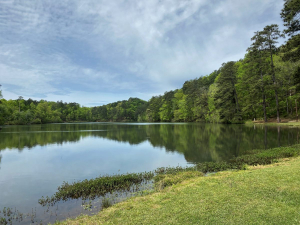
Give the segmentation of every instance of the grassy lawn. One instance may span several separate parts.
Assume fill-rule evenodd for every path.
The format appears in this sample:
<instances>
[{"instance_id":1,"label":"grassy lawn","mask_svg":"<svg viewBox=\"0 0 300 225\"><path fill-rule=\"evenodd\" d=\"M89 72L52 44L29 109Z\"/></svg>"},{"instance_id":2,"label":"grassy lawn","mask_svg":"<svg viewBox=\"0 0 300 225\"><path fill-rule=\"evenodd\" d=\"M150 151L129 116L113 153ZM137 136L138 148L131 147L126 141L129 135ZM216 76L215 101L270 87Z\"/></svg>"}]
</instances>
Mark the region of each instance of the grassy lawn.
<instances>
[{"instance_id":1,"label":"grassy lawn","mask_svg":"<svg viewBox=\"0 0 300 225\"><path fill-rule=\"evenodd\" d=\"M261 124L273 126L300 126L300 122L292 121L290 122L280 122L282 123L273 122L261 123ZM259 124L258 122L257 124Z\"/></svg>"},{"instance_id":2,"label":"grassy lawn","mask_svg":"<svg viewBox=\"0 0 300 225\"><path fill-rule=\"evenodd\" d=\"M274 119L269 119L268 122L265 123L263 120L251 121L246 121L245 124L248 125L260 124L274 126L300 126L300 120L299 118L298 123L296 120L288 119L281 119L281 122L279 123L277 123L276 119L272 118Z\"/></svg>"},{"instance_id":3,"label":"grassy lawn","mask_svg":"<svg viewBox=\"0 0 300 225\"><path fill-rule=\"evenodd\" d=\"M231 171L220 172L216 174L206 177L197 176L186 180L181 183L166 188L159 192L157 192L141 197L136 197L115 205L100 212L94 216L81 216L74 220L66 220L61 224L300 224L300 157L289 159L273 165L265 166L250 167L246 170L237 172Z\"/></svg>"}]
</instances>

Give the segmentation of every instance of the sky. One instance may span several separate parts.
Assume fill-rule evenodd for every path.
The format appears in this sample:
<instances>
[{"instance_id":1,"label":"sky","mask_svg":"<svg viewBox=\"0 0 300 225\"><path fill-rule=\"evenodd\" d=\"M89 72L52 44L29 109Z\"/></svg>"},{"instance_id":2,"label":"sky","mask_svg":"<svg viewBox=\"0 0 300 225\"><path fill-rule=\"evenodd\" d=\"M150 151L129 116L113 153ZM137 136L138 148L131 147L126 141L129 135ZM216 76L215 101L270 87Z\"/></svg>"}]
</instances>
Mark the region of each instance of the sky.
<instances>
[{"instance_id":1,"label":"sky","mask_svg":"<svg viewBox=\"0 0 300 225\"><path fill-rule=\"evenodd\" d=\"M91 107L105 104L134 97L148 100L153 96L162 94L166 91L181 88L185 81L205 76L218 69L226 61L236 61L244 57L246 50L251 44L251 39L255 31L263 30L266 25L279 24L280 30L284 29L280 13L283 6L283 0L111 0L61 0L57 1L49 0L0 0L0 83L2 87L2 94L5 99L16 99L20 96L37 100L76 102L84 106Z\"/></svg>"}]
</instances>

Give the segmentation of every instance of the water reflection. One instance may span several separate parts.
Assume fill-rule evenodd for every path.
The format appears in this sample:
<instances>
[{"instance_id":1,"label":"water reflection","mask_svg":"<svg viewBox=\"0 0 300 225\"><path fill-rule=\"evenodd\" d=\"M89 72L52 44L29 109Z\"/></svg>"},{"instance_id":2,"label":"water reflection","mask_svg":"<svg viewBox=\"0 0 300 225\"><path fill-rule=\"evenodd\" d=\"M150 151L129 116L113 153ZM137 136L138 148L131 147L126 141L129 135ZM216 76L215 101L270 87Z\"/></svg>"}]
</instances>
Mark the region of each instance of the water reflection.
<instances>
[{"instance_id":1,"label":"water reflection","mask_svg":"<svg viewBox=\"0 0 300 225\"><path fill-rule=\"evenodd\" d=\"M78 201L64 202L48 210L38 204L38 199L42 196L52 196L64 181L69 182L94 178L100 175L110 174L151 171L161 166L185 166L189 163L226 160L239 155L250 149L265 149L298 143L299 135L299 128L232 125L185 123L174 124L168 123L164 124L110 123L82 123L80 124L58 124L23 126L6 126L0 132L0 211L5 207L17 208L20 212L29 213L33 212L37 221L42 220L46 223L83 213L82 202ZM30 224L30 216L22 223Z\"/></svg>"},{"instance_id":2,"label":"water reflection","mask_svg":"<svg viewBox=\"0 0 300 225\"><path fill-rule=\"evenodd\" d=\"M82 139L89 137L102 138L135 145L148 141L153 147L157 147L165 149L165 151L183 153L186 161L191 163L209 161L217 161L226 160L239 155L248 150L253 149L264 149L295 144L298 143L299 132L299 128L278 127L233 125L213 124L193 124L189 123L183 124L147 124L125 123L83 123L79 124L57 124L26 126L12 126L4 127L0 133L0 151L6 149L18 149L21 153L24 148L30 149L36 146L43 146L51 144L62 145L66 143L74 143L78 142Z\"/></svg>"}]
</instances>

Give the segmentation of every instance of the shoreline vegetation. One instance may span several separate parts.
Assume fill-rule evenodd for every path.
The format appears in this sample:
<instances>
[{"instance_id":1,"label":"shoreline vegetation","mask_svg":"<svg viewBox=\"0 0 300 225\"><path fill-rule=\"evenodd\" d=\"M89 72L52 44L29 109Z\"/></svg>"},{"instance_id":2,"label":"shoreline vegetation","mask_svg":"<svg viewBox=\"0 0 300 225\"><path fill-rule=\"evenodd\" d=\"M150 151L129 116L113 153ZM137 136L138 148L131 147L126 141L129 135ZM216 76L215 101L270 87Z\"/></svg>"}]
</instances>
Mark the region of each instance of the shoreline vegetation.
<instances>
[{"instance_id":1,"label":"shoreline vegetation","mask_svg":"<svg viewBox=\"0 0 300 225\"><path fill-rule=\"evenodd\" d=\"M161 167L152 172L121 174L120 175L104 176L89 180L77 181L70 184L66 181L59 187L57 192L53 196L39 199L39 203L44 206L47 205L52 205L61 200L65 201L69 199L76 199L81 198L85 200L95 199L96 197L105 196L105 194L123 190L123 191L130 190L131 186L136 186L135 189L138 190L137 185L145 182L154 181L155 190L161 190L165 188L181 181L176 179L174 180L168 178L175 178L178 174L186 172L188 173L188 177L197 175L198 176L203 176L204 174L218 172L228 170L246 170L248 166L267 165L278 162L280 159L300 156L300 144L288 147L282 147L265 150L252 150L245 153L245 155L236 157L227 161L215 162L207 162L199 163L193 166L185 167Z\"/></svg>"},{"instance_id":2,"label":"shoreline vegetation","mask_svg":"<svg viewBox=\"0 0 300 225\"><path fill-rule=\"evenodd\" d=\"M109 207L92 216L83 215L76 218L55 223L58 224L163 224L190 223L195 224L204 222L228 224L241 222L262 224L276 222L285 224L298 223L300 219L299 211L300 207L300 176L298 172L300 168L300 145L264 150L253 150L242 156L234 158L228 162L217 162L203 163L187 168L159 168L153 176L154 182L154 189L143 193L137 197L133 197L115 205ZM75 188L88 182L84 181L71 184L64 184L54 196L60 196L59 199L68 198L73 195L78 195ZM96 186L89 185L87 194ZM152 174L148 173L148 178L152 178Z\"/></svg>"}]
</instances>

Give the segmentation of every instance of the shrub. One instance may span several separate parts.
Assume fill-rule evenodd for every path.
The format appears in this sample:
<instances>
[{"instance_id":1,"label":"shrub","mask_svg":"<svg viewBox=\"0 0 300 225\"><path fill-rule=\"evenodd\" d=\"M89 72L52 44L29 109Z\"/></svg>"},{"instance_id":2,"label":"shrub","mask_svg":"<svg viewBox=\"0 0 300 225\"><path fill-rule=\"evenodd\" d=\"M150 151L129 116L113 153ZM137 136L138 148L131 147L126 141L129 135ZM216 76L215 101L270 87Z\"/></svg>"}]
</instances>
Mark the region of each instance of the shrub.
<instances>
[{"instance_id":1,"label":"shrub","mask_svg":"<svg viewBox=\"0 0 300 225\"><path fill-rule=\"evenodd\" d=\"M103 198L102 201L102 208L107 208L111 206L112 206L112 204L110 200L110 199L107 198Z\"/></svg>"}]
</instances>

